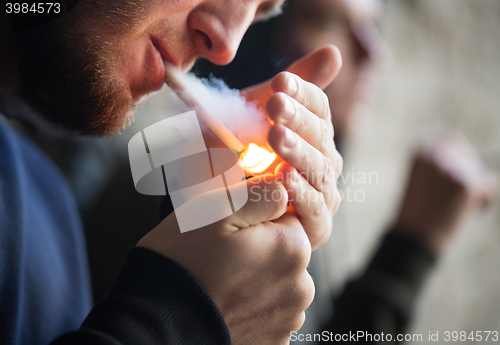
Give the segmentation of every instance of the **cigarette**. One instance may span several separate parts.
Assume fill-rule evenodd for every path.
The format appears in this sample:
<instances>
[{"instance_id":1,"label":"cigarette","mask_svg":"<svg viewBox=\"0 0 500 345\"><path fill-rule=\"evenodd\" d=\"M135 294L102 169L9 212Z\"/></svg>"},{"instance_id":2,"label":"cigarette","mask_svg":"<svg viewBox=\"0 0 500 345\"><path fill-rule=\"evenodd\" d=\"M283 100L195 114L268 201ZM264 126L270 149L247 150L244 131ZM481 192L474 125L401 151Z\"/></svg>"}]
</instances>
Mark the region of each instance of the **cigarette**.
<instances>
[{"instance_id":1,"label":"cigarette","mask_svg":"<svg viewBox=\"0 0 500 345\"><path fill-rule=\"evenodd\" d=\"M186 105L192 109L196 110L197 117L221 140L223 144L235 154L237 158L243 158L246 148L234 135L214 114L201 104L194 94L189 91L178 76L181 72L169 63L165 63L165 82L177 95Z\"/></svg>"}]
</instances>

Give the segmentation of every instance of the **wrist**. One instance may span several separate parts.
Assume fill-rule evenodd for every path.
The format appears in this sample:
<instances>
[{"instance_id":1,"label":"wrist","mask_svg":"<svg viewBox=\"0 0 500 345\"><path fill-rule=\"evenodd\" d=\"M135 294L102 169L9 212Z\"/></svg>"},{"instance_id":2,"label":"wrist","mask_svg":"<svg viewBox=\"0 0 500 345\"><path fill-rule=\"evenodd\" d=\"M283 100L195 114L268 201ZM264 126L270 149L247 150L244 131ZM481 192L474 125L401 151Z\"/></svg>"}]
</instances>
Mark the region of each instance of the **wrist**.
<instances>
[{"instance_id":1,"label":"wrist","mask_svg":"<svg viewBox=\"0 0 500 345\"><path fill-rule=\"evenodd\" d=\"M444 251L445 243L444 239L440 238L439 234L442 233L437 229L433 229L429 227L413 225L399 221L397 221L391 229L391 232L399 236L401 236L416 243L418 245L424 248L434 255L438 256Z\"/></svg>"}]
</instances>

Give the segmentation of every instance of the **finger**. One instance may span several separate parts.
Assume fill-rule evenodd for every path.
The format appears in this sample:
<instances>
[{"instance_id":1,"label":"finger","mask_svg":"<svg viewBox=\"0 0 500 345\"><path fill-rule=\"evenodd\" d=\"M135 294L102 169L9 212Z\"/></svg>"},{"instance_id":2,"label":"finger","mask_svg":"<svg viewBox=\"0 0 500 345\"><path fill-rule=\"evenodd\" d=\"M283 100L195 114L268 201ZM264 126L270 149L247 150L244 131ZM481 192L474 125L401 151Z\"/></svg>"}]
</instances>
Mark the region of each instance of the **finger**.
<instances>
[{"instance_id":1,"label":"finger","mask_svg":"<svg viewBox=\"0 0 500 345\"><path fill-rule=\"evenodd\" d=\"M237 230L245 228L281 217L288 210L288 197L284 186L279 176L270 174L259 176L233 186L236 188L247 188L248 192L248 199L243 207L227 218L223 220L226 225L230 226L233 230ZM235 196L239 191L235 190Z\"/></svg>"},{"instance_id":2,"label":"finger","mask_svg":"<svg viewBox=\"0 0 500 345\"><path fill-rule=\"evenodd\" d=\"M295 100L284 93L279 92L271 97L266 106L266 112L273 123L280 123L288 127L325 155L329 155L330 152L335 149L333 138L333 127L331 123L321 119Z\"/></svg>"},{"instance_id":3,"label":"finger","mask_svg":"<svg viewBox=\"0 0 500 345\"><path fill-rule=\"evenodd\" d=\"M275 77L274 78L271 84L273 93L282 92L291 97L315 114L328 123L331 123L331 114L328 97L326 95L321 89L314 84L310 83L291 73L287 72L282 72Z\"/></svg>"},{"instance_id":4,"label":"finger","mask_svg":"<svg viewBox=\"0 0 500 345\"><path fill-rule=\"evenodd\" d=\"M288 193L289 200L295 211L308 236L313 250L318 248L326 242L331 233L331 228L332 216L337 210L340 204L340 199L338 196L338 192L336 187L326 192L333 193L331 199L336 200L331 208L327 205L324 194L314 189L302 175L292 166L286 163L282 163L277 167L276 171L282 178Z\"/></svg>"},{"instance_id":5,"label":"finger","mask_svg":"<svg viewBox=\"0 0 500 345\"><path fill-rule=\"evenodd\" d=\"M337 75L340 70L342 63L340 52L337 47L330 45L326 45L321 47L293 63L287 70L292 73L297 74L300 78L316 85L322 89L328 86ZM262 104L266 103L273 93L271 86L272 78L270 80L244 90L242 91L246 96L248 101L256 101Z\"/></svg>"},{"instance_id":6,"label":"finger","mask_svg":"<svg viewBox=\"0 0 500 345\"><path fill-rule=\"evenodd\" d=\"M336 180L342 170L343 160L337 150L333 150L330 156L326 156L316 149L290 129L280 124L276 124L271 127L268 137L269 143L277 155L284 161L296 167L299 172L304 175L307 181L318 191L325 191L332 188L332 184L336 184Z\"/></svg>"},{"instance_id":7,"label":"finger","mask_svg":"<svg viewBox=\"0 0 500 345\"><path fill-rule=\"evenodd\" d=\"M298 60L285 70L297 75L303 79L318 86L320 89L324 89L331 83L341 70L342 64L342 60L340 50L334 45L329 44L320 47L304 57Z\"/></svg>"}]
</instances>

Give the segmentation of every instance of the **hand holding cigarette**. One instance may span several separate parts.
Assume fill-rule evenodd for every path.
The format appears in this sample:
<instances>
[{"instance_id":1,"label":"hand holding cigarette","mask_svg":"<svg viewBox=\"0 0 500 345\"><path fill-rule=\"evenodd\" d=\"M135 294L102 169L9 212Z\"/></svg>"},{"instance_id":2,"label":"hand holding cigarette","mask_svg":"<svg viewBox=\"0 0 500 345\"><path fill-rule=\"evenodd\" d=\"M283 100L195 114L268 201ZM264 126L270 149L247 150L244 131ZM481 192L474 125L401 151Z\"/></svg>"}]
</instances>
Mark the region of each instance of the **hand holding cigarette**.
<instances>
[{"instance_id":1,"label":"hand holding cigarette","mask_svg":"<svg viewBox=\"0 0 500 345\"><path fill-rule=\"evenodd\" d=\"M239 184L237 188L252 188L252 196L241 209L227 218L198 230L180 234L174 212L142 239L137 245L151 249L173 260L189 271L210 295L221 312L228 327L234 344L262 343L289 344L290 332L299 330L305 319L304 311L314 298L314 284L307 270L312 249L317 248L327 240L331 231L331 217L338 207L340 200L335 198L336 190L336 174L340 173L342 160L333 143L333 130L329 116L329 109L326 97L320 89L328 84L340 68L340 57L337 50L326 46L300 61L290 69L319 86L303 81L299 76L283 73L266 83L246 91L249 98L260 96L261 104L265 105L273 125L269 137L269 142L282 161L276 170L286 175L271 174ZM293 117L284 118L284 98L294 102L295 113ZM295 90L289 87L291 78L298 84ZM324 73L315 75L315 68L320 68ZM186 93L183 99L190 103ZM292 133L292 142L287 134ZM294 208L288 207L289 200Z\"/></svg>"},{"instance_id":2,"label":"hand holding cigarette","mask_svg":"<svg viewBox=\"0 0 500 345\"><path fill-rule=\"evenodd\" d=\"M278 175L266 175L266 179L254 179L252 186L253 197L237 212L222 220L194 231L180 233L175 213L172 213L154 229L141 239L138 246L150 249L176 262L189 272L201 285L214 301L223 316L231 335L232 344L274 344L285 345L290 343L290 332L299 330L305 319L304 311L312 302L315 290L313 281L307 270L311 254L311 247L299 219L288 209L286 189ZM247 183L240 183L237 188L247 188ZM265 196L270 194L278 196L276 200ZM227 193L219 189L213 193Z\"/></svg>"}]
</instances>

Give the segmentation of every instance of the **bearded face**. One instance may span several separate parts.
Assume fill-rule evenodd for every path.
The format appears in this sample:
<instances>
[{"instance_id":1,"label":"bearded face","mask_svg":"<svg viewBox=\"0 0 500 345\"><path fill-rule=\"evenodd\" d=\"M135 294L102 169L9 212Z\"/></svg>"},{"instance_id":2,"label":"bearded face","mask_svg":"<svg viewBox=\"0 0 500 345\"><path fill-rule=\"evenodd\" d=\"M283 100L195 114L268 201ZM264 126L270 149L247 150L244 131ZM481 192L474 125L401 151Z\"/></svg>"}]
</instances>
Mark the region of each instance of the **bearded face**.
<instances>
[{"instance_id":1,"label":"bearded face","mask_svg":"<svg viewBox=\"0 0 500 345\"><path fill-rule=\"evenodd\" d=\"M21 91L25 98L50 120L84 135L108 136L118 131L130 121L137 103L146 95L161 88L164 82L164 60L183 70L190 69L197 57L205 58L216 64L226 64L231 61L245 32L253 21L271 16L283 4L283 0L135 0L81 0L72 10L57 19L38 27L15 34L18 66L22 86Z\"/></svg>"},{"instance_id":2,"label":"bearded face","mask_svg":"<svg viewBox=\"0 0 500 345\"><path fill-rule=\"evenodd\" d=\"M21 80L21 94L47 118L55 123L84 135L109 136L124 127L132 118L135 106L134 100L125 81L117 73L117 59L121 53L119 47L110 43L103 35L106 31L103 25L96 26L85 16L77 16L70 12L64 17L41 26L17 34L17 50ZM105 20L102 5L100 9L94 8L91 13ZM115 29L121 31L120 27L116 25ZM106 26L110 27L112 23L108 22Z\"/></svg>"}]
</instances>

